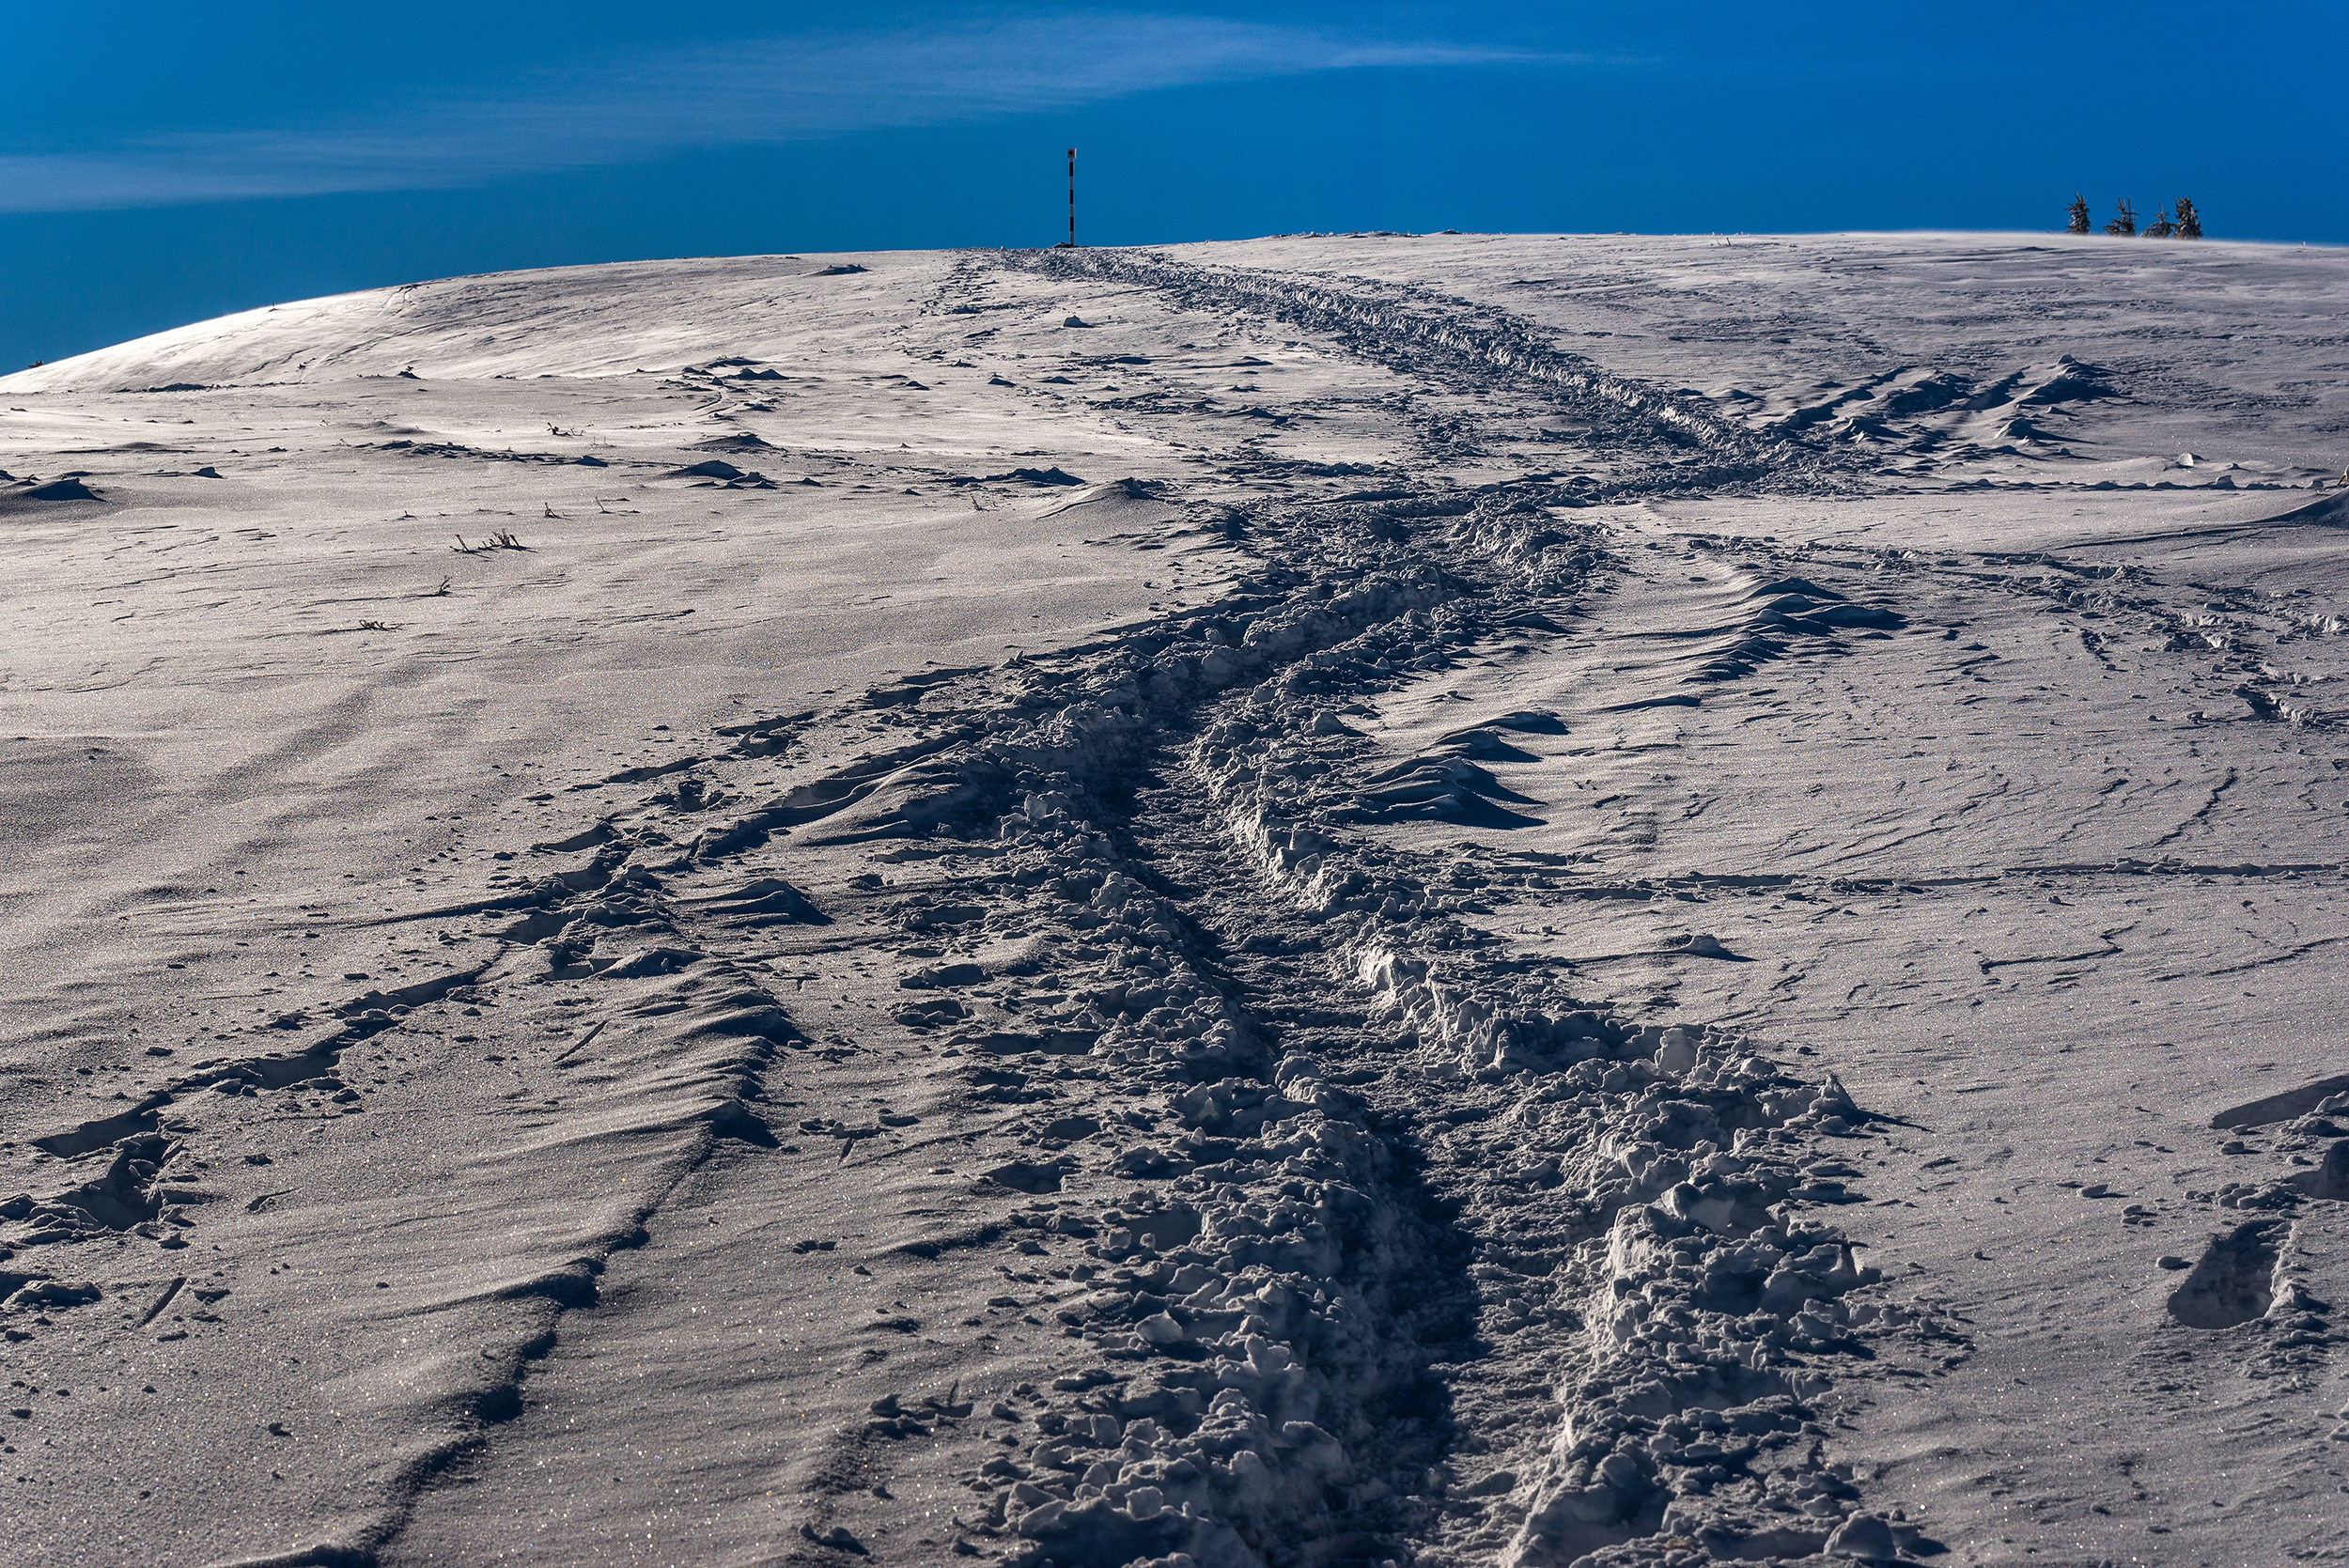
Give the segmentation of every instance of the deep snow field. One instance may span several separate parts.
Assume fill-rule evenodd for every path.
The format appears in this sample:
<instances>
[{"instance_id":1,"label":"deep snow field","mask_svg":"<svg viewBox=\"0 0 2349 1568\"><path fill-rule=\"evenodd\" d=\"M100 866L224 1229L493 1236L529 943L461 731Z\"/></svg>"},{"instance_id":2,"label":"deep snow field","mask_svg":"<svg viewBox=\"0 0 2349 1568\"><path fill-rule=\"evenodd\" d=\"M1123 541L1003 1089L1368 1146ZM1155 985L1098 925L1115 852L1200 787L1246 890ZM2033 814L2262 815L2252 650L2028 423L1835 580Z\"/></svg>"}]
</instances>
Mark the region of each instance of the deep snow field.
<instances>
[{"instance_id":1,"label":"deep snow field","mask_svg":"<svg viewBox=\"0 0 2349 1568\"><path fill-rule=\"evenodd\" d=\"M473 277L270 307L0 379L0 1561L32 1563L1153 1563L1214 1568L1764 1561L2263 1564L2349 1557L2349 252L2226 243L1970 235L1705 239L1358 235L1117 251L729 257Z\"/></svg>"}]
</instances>

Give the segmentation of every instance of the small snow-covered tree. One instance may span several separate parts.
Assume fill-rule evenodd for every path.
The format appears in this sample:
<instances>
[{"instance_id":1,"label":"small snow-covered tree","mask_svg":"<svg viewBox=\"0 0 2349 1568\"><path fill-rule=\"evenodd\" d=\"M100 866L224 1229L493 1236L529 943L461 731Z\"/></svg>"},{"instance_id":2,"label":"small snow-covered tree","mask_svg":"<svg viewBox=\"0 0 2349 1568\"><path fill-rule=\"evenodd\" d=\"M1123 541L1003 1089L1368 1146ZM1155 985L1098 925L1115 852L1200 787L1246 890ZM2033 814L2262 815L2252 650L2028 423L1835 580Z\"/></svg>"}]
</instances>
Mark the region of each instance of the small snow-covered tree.
<instances>
[{"instance_id":1,"label":"small snow-covered tree","mask_svg":"<svg viewBox=\"0 0 2349 1568\"><path fill-rule=\"evenodd\" d=\"M2085 235L2091 232L2092 223L2089 206L2082 195L2077 192L2068 210L2068 232L2077 235Z\"/></svg>"},{"instance_id":2,"label":"small snow-covered tree","mask_svg":"<svg viewBox=\"0 0 2349 1568\"><path fill-rule=\"evenodd\" d=\"M2167 208L2157 210L2156 218L2142 231L2144 238L2170 238L2177 231Z\"/></svg>"},{"instance_id":3,"label":"small snow-covered tree","mask_svg":"<svg viewBox=\"0 0 2349 1568\"><path fill-rule=\"evenodd\" d=\"M2197 240L2203 238L2199 212L2191 199L2181 197L2176 199L2176 236L2183 239Z\"/></svg>"},{"instance_id":4,"label":"small snow-covered tree","mask_svg":"<svg viewBox=\"0 0 2349 1568\"><path fill-rule=\"evenodd\" d=\"M2106 225L2105 231L2108 235L2125 237L2133 236L2137 234L2136 216L2132 204L2125 198L2122 198L2118 204L2118 211L2116 217Z\"/></svg>"}]
</instances>

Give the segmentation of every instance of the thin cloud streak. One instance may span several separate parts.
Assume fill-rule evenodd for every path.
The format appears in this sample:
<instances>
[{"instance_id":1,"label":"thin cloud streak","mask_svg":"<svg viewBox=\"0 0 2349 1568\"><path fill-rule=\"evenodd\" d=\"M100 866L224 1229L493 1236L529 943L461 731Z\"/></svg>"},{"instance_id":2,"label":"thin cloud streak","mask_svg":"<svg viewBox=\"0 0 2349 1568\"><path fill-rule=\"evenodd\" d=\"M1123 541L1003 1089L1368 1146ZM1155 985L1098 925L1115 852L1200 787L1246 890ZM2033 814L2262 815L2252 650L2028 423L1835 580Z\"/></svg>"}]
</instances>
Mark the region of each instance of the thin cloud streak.
<instances>
[{"instance_id":1,"label":"thin cloud streak","mask_svg":"<svg viewBox=\"0 0 2349 1568\"><path fill-rule=\"evenodd\" d=\"M639 162L687 147L798 141L851 132L922 126L1088 104L1147 91L1362 69L1575 62L1592 57L1527 54L1445 43L1341 39L1308 31L1203 18L1082 15L919 33L843 35L673 51L536 77L501 101L432 103L339 126L178 133L98 150L0 155L0 211L86 210L263 197L478 185L503 177Z\"/></svg>"}]
</instances>

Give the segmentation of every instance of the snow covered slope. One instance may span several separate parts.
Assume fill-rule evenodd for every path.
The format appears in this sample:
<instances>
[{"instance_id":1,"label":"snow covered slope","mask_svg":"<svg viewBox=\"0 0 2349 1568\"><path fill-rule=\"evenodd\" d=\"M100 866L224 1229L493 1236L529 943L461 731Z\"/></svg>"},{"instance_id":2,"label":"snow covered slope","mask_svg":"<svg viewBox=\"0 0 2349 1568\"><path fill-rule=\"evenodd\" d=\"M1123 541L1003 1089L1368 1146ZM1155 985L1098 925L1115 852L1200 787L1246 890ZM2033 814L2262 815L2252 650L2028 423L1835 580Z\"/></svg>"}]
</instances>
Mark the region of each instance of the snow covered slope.
<instances>
[{"instance_id":1,"label":"snow covered slope","mask_svg":"<svg viewBox=\"0 0 2349 1568\"><path fill-rule=\"evenodd\" d=\"M26 1562L937 1561L1176 1563L2282 1560L2333 1551L2348 1514L2349 1067L2342 1051L2349 578L2349 256L2304 249L1984 235L1705 240L1327 235L1155 251L729 258L469 278L253 311L0 380L0 1222L10 1552Z\"/></svg>"}]
</instances>

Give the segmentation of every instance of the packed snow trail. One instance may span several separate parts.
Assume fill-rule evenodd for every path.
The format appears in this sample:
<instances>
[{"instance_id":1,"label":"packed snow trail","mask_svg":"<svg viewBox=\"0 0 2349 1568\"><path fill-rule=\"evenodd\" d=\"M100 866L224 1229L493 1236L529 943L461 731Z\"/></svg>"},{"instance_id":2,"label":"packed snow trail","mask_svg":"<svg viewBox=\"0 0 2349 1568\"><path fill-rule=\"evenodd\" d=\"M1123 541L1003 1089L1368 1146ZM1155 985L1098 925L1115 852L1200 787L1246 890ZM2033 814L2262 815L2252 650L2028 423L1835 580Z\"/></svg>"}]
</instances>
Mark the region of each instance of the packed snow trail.
<instances>
[{"instance_id":1,"label":"packed snow trail","mask_svg":"<svg viewBox=\"0 0 2349 1568\"><path fill-rule=\"evenodd\" d=\"M1554 352L1500 315L1125 261L1110 281L1145 281L1190 313L1256 309L1473 398L1527 382L1584 413L1628 468L1469 489L1405 479L1365 499L1188 505L1167 485L1125 481L1078 497L1112 519L1143 505L1180 515L1168 538L1238 557L1237 591L1202 608L992 670L945 671L853 704L881 727L863 755L744 812L721 755L683 785L551 848L590 851L586 863L446 915L500 915L521 954L397 1002L507 1005L506 988L568 978L643 990L551 1059L583 1082L618 1080L677 1144L600 1232L492 1296L537 1304L502 1322L471 1386L434 1396L470 1412L385 1481L381 1502L310 1554L399 1555L412 1509L445 1469L495 1448L531 1365L599 1307L598 1280L680 1191L754 1208L768 1179L761 1163L708 1165L725 1142L779 1147L773 1072L822 1034L757 968L903 948L899 1025L940 1039L969 1105L1050 1101L1037 1156L1082 1141L1089 1158L1019 1157L984 1171L955 1229L905 1250L1022 1255L1029 1237L1081 1246L1090 1293L1053 1314L1068 1338L992 1407L1020 1436L971 1467L965 1550L996 1544L1014 1560L1125 1562L1184 1555L1209 1567L1397 1560L1561 1563L1596 1550L1738 1557L1814 1550L1863 1499L1829 1467L1810 1405L1859 1344L1909 1344L1916 1315L1866 1296L1875 1279L1810 1202L1846 1195L1805 1166L1861 1115L1835 1087L1794 1078L1733 1032L1635 1025L1490 944L1449 914L1466 889L1439 866L1346 831L1387 816L1475 821L1504 795L1473 758L1507 734L1479 730L1399 780L1375 778L1346 718L1362 701L1494 647L1568 636L1593 576L1614 568L1605 533L1574 520L1595 499L1766 477L1786 452ZM400 1017L364 997L342 1009L357 1021L299 1053L215 1067L130 1111L132 1135L208 1084L346 1094L336 1061ZM873 885L912 855L937 865L936 890L883 908L896 937L835 942L842 900L802 887ZM858 1443L892 1445L974 1418L948 1396L878 1400ZM938 930L1016 952L944 968L918 961ZM840 1139L843 1162L889 1128L815 1116L798 1133ZM834 1498L803 1521L803 1544L823 1551L854 1514ZM789 747L806 715L733 737L751 758ZM718 1052L705 1069L641 1020L675 1018ZM30 1217L70 1231L98 1200L64 1193ZM153 1160L105 1179L155 1215ZM625 1064L690 1068L657 1090ZM1022 1006L1019 977L1043 971L1050 992ZM1457 443L1456 421L1413 439Z\"/></svg>"}]
</instances>

